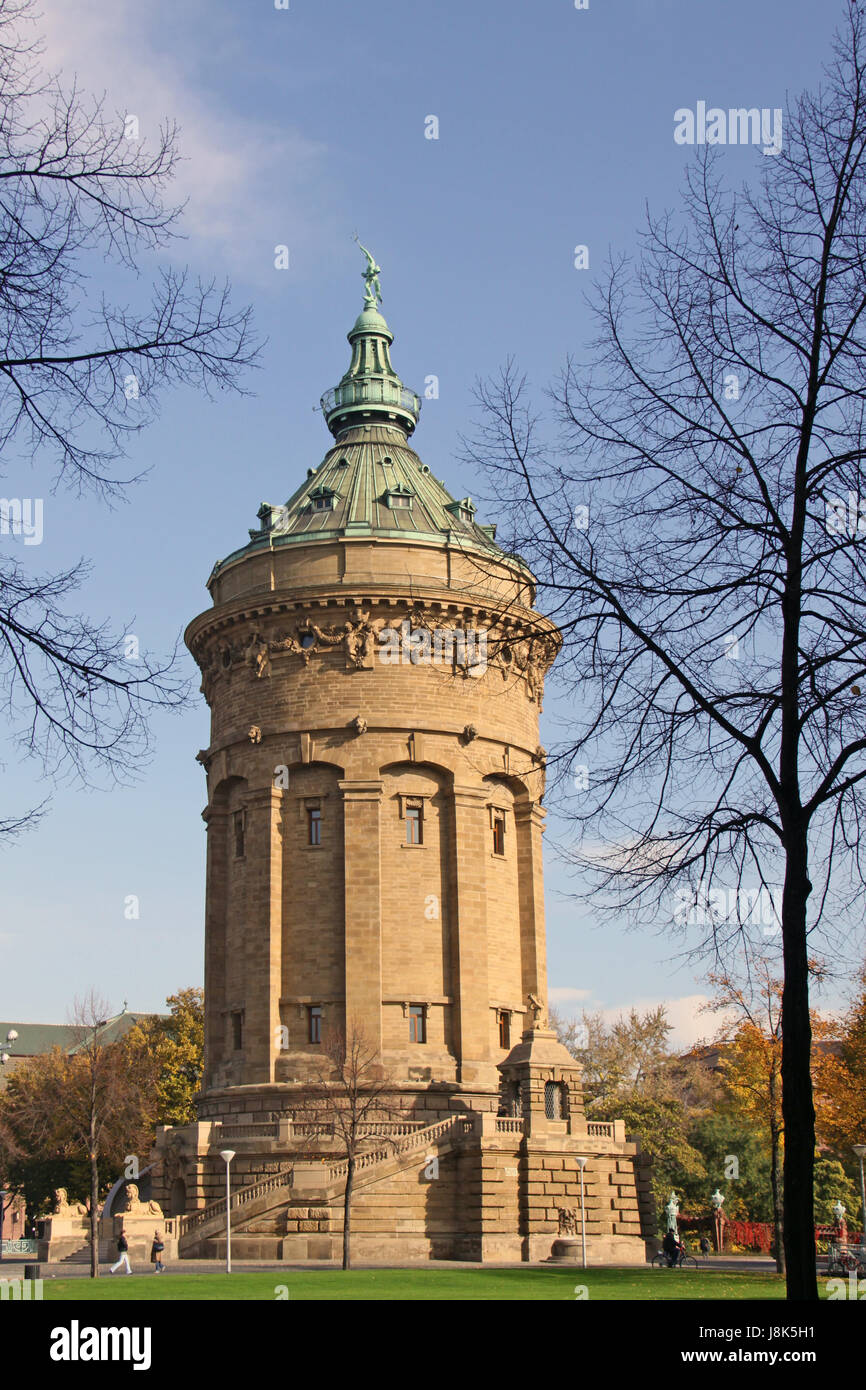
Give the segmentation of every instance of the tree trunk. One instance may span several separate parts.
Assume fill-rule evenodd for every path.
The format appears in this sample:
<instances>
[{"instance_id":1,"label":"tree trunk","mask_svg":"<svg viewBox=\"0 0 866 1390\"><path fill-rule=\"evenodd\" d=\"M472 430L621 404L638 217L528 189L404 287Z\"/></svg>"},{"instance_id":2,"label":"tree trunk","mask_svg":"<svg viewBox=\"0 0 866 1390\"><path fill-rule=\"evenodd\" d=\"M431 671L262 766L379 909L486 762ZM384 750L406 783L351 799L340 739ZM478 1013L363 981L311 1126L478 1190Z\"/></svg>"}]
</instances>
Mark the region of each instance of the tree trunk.
<instances>
[{"instance_id":1,"label":"tree trunk","mask_svg":"<svg viewBox=\"0 0 866 1390\"><path fill-rule=\"evenodd\" d=\"M782 1105L784 1137L784 1240L788 1300L814 1300L818 1298L814 1231L813 1176L815 1125L811 1078L811 1025L809 1012L806 908L811 886L808 878L806 834L803 830L786 843L786 867L782 914L784 981L782 1008Z\"/></svg>"},{"instance_id":2,"label":"tree trunk","mask_svg":"<svg viewBox=\"0 0 866 1390\"><path fill-rule=\"evenodd\" d=\"M91 1147L90 1158L90 1219L91 1249L90 1256L91 1278L97 1278L99 1274L99 1217L98 1194L98 1157Z\"/></svg>"},{"instance_id":3,"label":"tree trunk","mask_svg":"<svg viewBox=\"0 0 866 1390\"><path fill-rule=\"evenodd\" d=\"M345 1271L351 1267L350 1245L351 1229L351 1202L355 1164L354 1156L350 1155L348 1159L348 1166L344 1198L344 1218L342 1267Z\"/></svg>"},{"instance_id":4,"label":"tree trunk","mask_svg":"<svg viewBox=\"0 0 866 1390\"><path fill-rule=\"evenodd\" d=\"M785 1273L786 1265L783 1238L784 1226L782 1212L782 1196L780 1178L780 1135L778 1126L774 1121L771 1126L771 1180L776 1263L777 1273ZM775 1085L773 1085L772 1095L773 1105L773 1113L775 1113Z\"/></svg>"}]
</instances>

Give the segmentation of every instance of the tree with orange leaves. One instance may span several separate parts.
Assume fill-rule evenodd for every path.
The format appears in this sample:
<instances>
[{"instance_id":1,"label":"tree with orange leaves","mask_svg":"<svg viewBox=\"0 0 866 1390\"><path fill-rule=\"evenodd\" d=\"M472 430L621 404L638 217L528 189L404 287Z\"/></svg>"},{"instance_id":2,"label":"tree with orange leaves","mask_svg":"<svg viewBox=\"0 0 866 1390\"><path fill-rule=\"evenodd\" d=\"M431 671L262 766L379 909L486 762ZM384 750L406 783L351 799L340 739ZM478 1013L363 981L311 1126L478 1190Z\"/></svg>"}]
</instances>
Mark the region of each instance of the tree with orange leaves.
<instances>
[{"instance_id":1,"label":"tree with orange leaves","mask_svg":"<svg viewBox=\"0 0 866 1390\"><path fill-rule=\"evenodd\" d=\"M821 1052L815 1057L816 1125L819 1143L830 1150L853 1173L851 1154L853 1144L866 1144L866 964L858 974L858 991L847 1012L835 1021L834 1034L840 1040L837 1048Z\"/></svg>"},{"instance_id":2,"label":"tree with orange leaves","mask_svg":"<svg viewBox=\"0 0 866 1390\"><path fill-rule=\"evenodd\" d=\"M724 1083L738 1111L767 1137L769 1144L776 1264L780 1274L785 1268L782 1215L782 1151L783 1129L782 1104L782 1040L781 1017L782 980L774 977L769 959L756 955L750 962L749 976L745 984L726 973L714 973L708 977L718 994L708 1006L713 1012L724 1012L737 1018L733 1034L726 1030L724 1040L726 1044L720 1063Z\"/></svg>"}]
</instances>

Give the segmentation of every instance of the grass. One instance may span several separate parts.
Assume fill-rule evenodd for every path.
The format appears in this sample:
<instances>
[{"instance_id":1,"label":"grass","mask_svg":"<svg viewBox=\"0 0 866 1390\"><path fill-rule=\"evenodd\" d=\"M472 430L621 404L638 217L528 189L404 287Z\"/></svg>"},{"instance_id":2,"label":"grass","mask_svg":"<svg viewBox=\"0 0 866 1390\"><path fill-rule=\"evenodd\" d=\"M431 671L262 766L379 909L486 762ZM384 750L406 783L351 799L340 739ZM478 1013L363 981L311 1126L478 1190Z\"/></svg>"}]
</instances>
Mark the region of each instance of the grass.
<instances>
[{"instance_id":1,"label":"grass","mask_svg":"<svg viewBox=\"0 0 866 1390\"><path fill-rule=\"evenodd\" d=\"M780 1300L785 1296L784 1278L775 1274L733 1271L612 1268L559 1268L438 1270L433 1269L287 1270L202 1274L169 1272L164 1276L144 1275L44 1280L45 1301L274 1301L282 1285L291 1301L575 1301L575 1286L585 1286L590 1300L617 1301L670 1301L688 1299L707 1301Z\"/></svg>"}]
</instances>

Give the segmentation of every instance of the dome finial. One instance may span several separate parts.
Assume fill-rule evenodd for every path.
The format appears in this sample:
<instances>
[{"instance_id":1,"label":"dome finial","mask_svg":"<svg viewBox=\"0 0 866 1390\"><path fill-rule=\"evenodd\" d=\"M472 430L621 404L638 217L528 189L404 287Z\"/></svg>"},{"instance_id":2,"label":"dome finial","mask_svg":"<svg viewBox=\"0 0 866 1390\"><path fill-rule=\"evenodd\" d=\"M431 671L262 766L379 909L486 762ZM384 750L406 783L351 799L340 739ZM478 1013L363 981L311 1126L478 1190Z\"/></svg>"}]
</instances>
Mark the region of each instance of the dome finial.
<instances>
[{"instance_id":1,"label":"dome finial","mask_svg":"<svg viewBox=\"0 0 866 1390\"><path fill-rule=\"evenodd\" d=\"M364 308L375 308L377 304L382 302L381 286L378 278L381 271L381 267L376 262L369 250L361 244L356 231L353 238L367 259L367 267L363 274L365 282L365 293Z\"/></svg>"},{"instance_id":2,"label":"dome finial","mask_svg":"<svg viewBox=\"0 0 866 1390\"><path fill-rule=\"evenodd\" d=\"M363 307L347 337L352 347L352 361L339 384L323 395L320 402L329 428L337 439L350 428L373 424L397 425L409 437L417 424L421 405L418 395L404 386L392 365L389 350L394 337L378 306L382 299L379 280L380 268L369 250L362 246L356 232L353 237L367 259L367 267L363 273L366 288Z\"/></svg>"}]
</instances>

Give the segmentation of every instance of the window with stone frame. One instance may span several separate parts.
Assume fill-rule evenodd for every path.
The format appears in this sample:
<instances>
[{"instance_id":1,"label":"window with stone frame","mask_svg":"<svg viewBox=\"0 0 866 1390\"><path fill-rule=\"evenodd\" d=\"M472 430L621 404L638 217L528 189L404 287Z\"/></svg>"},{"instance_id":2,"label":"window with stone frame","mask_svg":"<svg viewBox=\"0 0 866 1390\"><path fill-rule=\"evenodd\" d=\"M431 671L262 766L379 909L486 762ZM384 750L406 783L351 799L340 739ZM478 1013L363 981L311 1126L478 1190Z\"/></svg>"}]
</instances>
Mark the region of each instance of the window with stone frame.
<instances>
[{"instance_id":1,"label":"window with stone frame","mask_svg":"<svg viewBox=\"0 0 866 1390\"><path fill-rule=\"evenodd\" d=\"M499 1010L498 1018L499 1046L504 1049L509 1049L511 1046L511 1013L505 1010Z\"/></svg>"},{"instance_id":2,"label":"window with stone frame","mask_svg":"<svg viewBox=\"0 0 866 1390\"><path fill-rule=\"evenodd\" d=\"M497 808L492 808L491 816L492 822L493 853L499 856L505 856L505 811Z\"/></svg>"},{"instance_id":3,"label":"window with stone frame","mask_svg":"<svg viewBox=\"0 0 866 1390\"><path fill-rule=\"evenodd\" d=\"M409 1037L411 1043L426 1043L426 1005L410 1005L409 1012Z\"/></svg>"},{"instance_id":4,"label":"window with stone frame","mask_svg":"<svg viewBox=\"0 0 866 1390\"><path fill-rule=\"evenodd\" d=\"M244 1019L242 1011L232 1011L231 1016L232 1040L233 1051L238 1051L242 1050L243 1044L243 1023Z\"/></svg>"},{"instance_id":5,"label":"window with stone frame","mask_svg":"<svg viewBox=\"0 0 866 1390\"><path fill-rule=\"evenodd\" d=\"M410 845L421 845L423 841L423 798L408 798L404 800L404 819L406 834L405 844Z\"/></svg>"},{"instance_id":6,"label":"window with stone frame","mask_svg":"<svg viewBox=\"0 0 866 1390\"><path fill-rule=\"evenodd\" d=\"M323 1010L321 1005L310 1005L307 1009L308 1031L308 1042L311 1044L317 1044L321 1043L322 1037L322 1030Z\"/></svg>"},{"instance_id":7,"label":"window with stone frame","mask_svg":"<svg viewBox=\"0 0 866 1390\"><path fill-rule=\"evenodd\" d=\"M321 809L318 805L307 805L307 824L308 846L319 847L321 844L322 814Z\"/></svg>"}]
</instances>

